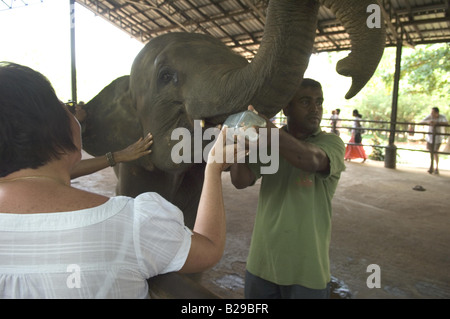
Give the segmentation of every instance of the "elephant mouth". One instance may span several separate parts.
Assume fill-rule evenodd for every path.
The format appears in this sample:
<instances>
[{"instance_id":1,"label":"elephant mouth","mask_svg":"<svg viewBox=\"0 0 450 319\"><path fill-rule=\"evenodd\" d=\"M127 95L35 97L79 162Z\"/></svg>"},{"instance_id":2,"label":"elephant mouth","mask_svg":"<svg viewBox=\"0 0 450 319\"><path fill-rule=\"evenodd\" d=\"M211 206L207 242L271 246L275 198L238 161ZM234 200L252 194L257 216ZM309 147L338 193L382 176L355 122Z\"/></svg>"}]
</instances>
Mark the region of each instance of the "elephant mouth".
<instances>
[{"instance_id":1,"label":"elephant mouth","mask_svg":"<svg viewBox=\"0 0 450 319\"><path fill-rule=\"evenodd\" d=\"M211 118L203 118L196 120L200 122L200 125L203 130L216 127L223 124L227 116L225 115L223 116Z\"/></svg>"},{"instance_id":2,"label":"elephant mouth","mask_svg":"<svg viewBox=\"0 0 450 319\"><path fill-rule=\"evenodd\" d=\"M205 124L204 126L205 128L216 127L223 124L229 115L231 115L231 113L226 113L228 114L224 114L217 116L206 118L203 119Z\"/></svg>"}]
</instances>

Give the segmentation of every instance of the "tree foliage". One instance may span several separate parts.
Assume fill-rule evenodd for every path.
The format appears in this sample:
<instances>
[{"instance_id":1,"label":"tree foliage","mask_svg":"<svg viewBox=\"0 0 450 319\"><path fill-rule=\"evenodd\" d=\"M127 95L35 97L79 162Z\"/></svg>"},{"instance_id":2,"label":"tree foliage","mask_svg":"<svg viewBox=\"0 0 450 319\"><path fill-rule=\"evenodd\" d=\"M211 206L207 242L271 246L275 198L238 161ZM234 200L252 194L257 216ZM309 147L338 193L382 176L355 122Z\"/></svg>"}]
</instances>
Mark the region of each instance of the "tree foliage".
<instances>
[{"instance_id":1,"label":"tree foliage","mask_svg":"<svg viewBox=\"0 0 450 319\"><path fill-rule=\"evenodd\" d=\"M417 122L430 113L431 107L438 106L443 114L449 118L450 114L449 98L450 94L450 59L450 44L436 44L417 47L413 49L403 48L397 117L397 122ZM358 97L358 108L368 119L389 121L391 116L393 87L394 83L396 52L395 48L387 48L377 70L372 78Z\"/></svg>"},{"instance_id":2,"label":"tree foliage","mask_svg":"<svg viewBox=\"0 0 450 319\"><path fill-rule=\"evenodd\" d=\"M409 85L406 89L407 93L438 94L442 96L450 94L449 78L450 70L450 61L448 57L450 56L450 44L446 44L432 45L428 45L424 48L417 49L411 54L406 56L403 60L402 67L402 77L406 78Z\"/></svg>"}]
</instances>

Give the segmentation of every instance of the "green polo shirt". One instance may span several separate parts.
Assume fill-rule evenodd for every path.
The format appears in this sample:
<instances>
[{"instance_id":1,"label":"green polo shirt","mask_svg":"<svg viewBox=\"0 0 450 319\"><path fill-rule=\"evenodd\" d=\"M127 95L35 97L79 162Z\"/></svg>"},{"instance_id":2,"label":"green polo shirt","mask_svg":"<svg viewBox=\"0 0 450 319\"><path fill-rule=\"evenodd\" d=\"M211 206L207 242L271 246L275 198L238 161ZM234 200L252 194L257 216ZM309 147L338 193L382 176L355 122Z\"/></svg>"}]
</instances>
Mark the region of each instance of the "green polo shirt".
<instances>
[{"instance_id":1,"label":"green polo shirt","mask_svg":"<svg viewBox=\"0 0 450 319\"><path fill-rule=\"evenodd\" d=\"M247 264L247 270L257 276L280 285L291 285L295 284L314 289L324 289L330 280L329 246L331 234L332 199L336 189L341 173L345 168L344 160L345 146L342 140L334 134L324 132L319 129L315 134L307 138L306 141L320 147L327 155L330 160L330 172L326 174L306 172L293 166L280 155L278 172L270 175L263 175L261 185L256 217ZM258 179L260 175L259 165L249 165Z\"/></svg>"}]
</instances>

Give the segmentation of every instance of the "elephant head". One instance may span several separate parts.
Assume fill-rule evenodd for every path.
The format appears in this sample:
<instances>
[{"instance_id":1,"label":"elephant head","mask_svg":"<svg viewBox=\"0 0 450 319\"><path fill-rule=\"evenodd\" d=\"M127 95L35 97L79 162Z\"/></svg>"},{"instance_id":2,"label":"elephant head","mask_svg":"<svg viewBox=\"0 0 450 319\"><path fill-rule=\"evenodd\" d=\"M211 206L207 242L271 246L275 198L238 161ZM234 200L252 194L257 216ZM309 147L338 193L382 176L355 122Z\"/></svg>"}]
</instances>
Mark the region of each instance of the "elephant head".
<instances>
[{"instance_id":1,"label":"elephant head","mask_svg":"<svg viewBox=\"0 0 450 319\"><path fill-rule=\"evenodd\" d=\"M351 36L353 52L338 64L337 71L344 75L353 77L353 85L346 97L351 98L366 84L375 70L383 53L385 40L385 29L370 29L366 26L367 8L377 0L323 0L319 2L312 0L278 0L269 2L264 35L258 53L251 63L234 53L218 40L202 34L176 33L165 34L151 40L137 56L132 66L130 75L117 79L86 105L88 116L84 137L84 148L89 154L98 155L127 146L137 138L151 132L154 137L153 151L148 158L141 159L140 166L150 170L155 166L161 171L186 171L191 164L175 164L171 159L171 150L176 141L172 141L171 134L175 128L184 127L193 132L195 120L203 120L212 125L222 123L227 115L245 110L250 103L261 113L269 117L273 116L289 102L301 82L312 51L317 25L317 17L320 3L327 6L335 13Z\"/></svg>"}]
</instances>

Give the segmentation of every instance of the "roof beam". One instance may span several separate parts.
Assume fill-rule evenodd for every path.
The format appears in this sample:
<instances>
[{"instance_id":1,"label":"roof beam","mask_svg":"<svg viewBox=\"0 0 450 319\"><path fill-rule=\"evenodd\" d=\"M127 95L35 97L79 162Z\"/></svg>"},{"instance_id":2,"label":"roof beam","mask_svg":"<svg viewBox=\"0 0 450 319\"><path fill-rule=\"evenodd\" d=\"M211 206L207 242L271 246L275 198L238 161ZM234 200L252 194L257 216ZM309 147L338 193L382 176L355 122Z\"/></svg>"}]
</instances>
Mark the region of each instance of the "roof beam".
<instances>
[{"instance_id":1,"label":"roof beam","mask_svg":"<svg viewBox=\"0 0 450 319\"><path fill-rule=\"evenodd\" d=\"M260 20L263 25L265 25L266 19L266 18L263 12L250 1L252 0L244 0L244 3L253 10L256 15Z\"/></svg>"},{"instance_id":2,"label":"roof beam","mask_svg":"<svg viewBox=\"0 0 450 319\"><path fill-rule=\"evenodd\" d=\"M139 0L125 0L126 2L131 3L138 5L143 6L149 9L156 11L166 19L176 24L182 29L187 32L189 32L189 30L181 23L172 17L171 13L170 12L166 12L164 9L160 8L155 5L149 0L145 1L146 2Z\"/></svg>"},{"instance_id":3,"label":"roof beam","mask_svg":"<svg viewBox=\"0 0 450 319\"><path fill-rule=\"evenodd\" d=\"M264 31L265 15L267 0L75 0L79 3L142 42L158 35L173 31L200 32L212 35L240 54L247 58L254 56ZM449 0L379 0L387 28L386 46L393 46L400 40L401 31L404 45L412 45L450 41L450 17ZM325 9L319 12L319 20L314 48L315 52L349 50L351 41L344 28L331 11ZM20 2L20 0L0 0L0 5L13 1ZM27 2L40 0L23 0Z\"/></svg>"},{"instance_id":4,"label":"roof beam","mask_svg":"<svg viewBox=\"0 0 450 319\"><path fill-rule=\"evenodd\" d=\"M410 5L408 1L404 1L406 7L410 13L408 15L408 19L410 22L415 20L414 19L414 18L411 11L412 11L411 5ZM424 39L417 25L415 24L413 24L413 26L415 30L419 36L422 41L424 40ZM408 34L406 31L405 34Z\"/></svg>"},{"instance_id":5,"label":"roof beam","mask_svg":"<svg viewBox=\"0 0 450 319\"><path fill-rule=\"evenodd\" d=\"M232 13L226 14L222 13L218 15L210 17L204 17L200 20L193 20L187 21L182 25L186 26L201 25L201 24L217 22L219 20L221 20L250 13L253 11L246 9L244 10L240 10ZM169 27L165 27L157 30L153 30L149 31L149 34L151 34L163 32L168 32L178 28L178 26L171 26Z\"/></svg>"}]
</instances>

